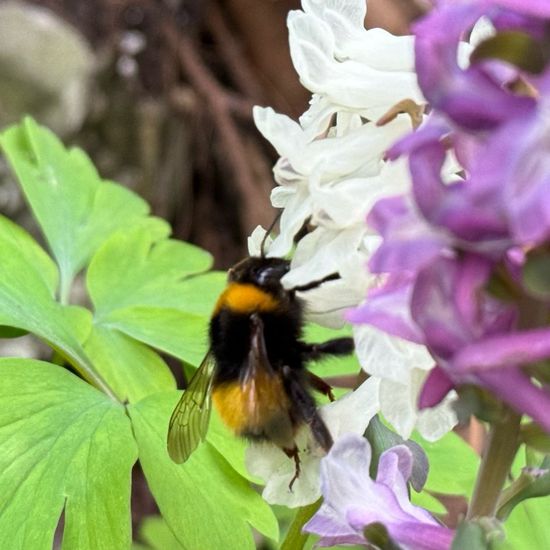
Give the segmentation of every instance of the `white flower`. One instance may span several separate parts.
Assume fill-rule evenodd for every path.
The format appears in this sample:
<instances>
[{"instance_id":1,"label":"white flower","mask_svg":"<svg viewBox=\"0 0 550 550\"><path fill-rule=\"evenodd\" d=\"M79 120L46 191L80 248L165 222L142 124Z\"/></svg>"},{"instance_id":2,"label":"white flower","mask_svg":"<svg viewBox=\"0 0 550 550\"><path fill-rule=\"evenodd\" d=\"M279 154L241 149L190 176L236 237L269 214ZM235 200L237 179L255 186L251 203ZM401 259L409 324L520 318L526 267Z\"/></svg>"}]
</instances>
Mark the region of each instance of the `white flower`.
<instances>
[{"instance_id":1,"label":"white flower","mask_svg":"<svg viewBox=\"0 0 550 550\"><path fill-rule=\"evenodd\" d=\"M366 12L366 1L324 0L304 0L302 4L304 11L291 11L288 18L289 38L292 60L304 86L314 93L322 94L333 103L344 108L358 109L369 118L376 120L396 103L404 98L410 98L420 103L424 100L418 87L414 71L413 40L411 36L397 37L381 29L366 30L363 23Z\"/></svg>"},{"instance_id":2,"label":"white flower","mask_svg":"<svg viewBox=\"0 0 550 550\"><path fill-rule=\"evenodd\" d=\"M271 197L273 206L283 209L279 234L264 247L268 256L291 257L291 269L282 282L289 289L338 273L340 277L298 295L305 301L307 318L325 326L338 327L344 323L343 313L363 301L369 289L379 285L379 278L368 273L366 265L381 238L367 227L364 219L379 198L405 193L410 187L410 177L405 161L390 163L384 159L385 150L412 129L409 115L399 114L390 122L378 127L376 120L405 98L424 103L414 74L413 36L398 37L380 29L365 30L364 26L365 0L302 0L303 11L292 11L288 16L289 37L292 59L302 82L313 94L309 108L297 122L268 108L254 107L254 121L261 132L273 145L281 157L274 167L276 186ZM415 404L422 381L433 364L425 349L358 326L354 332L357 353L361 363L379 392L379 408L401 436L407 438L416 426L426 439L435 439L450 429L456 420L447 403L439 408L419 413ZM252 471L269 481L263 494L268 501L301 504L318 496L318 457L315 451L303 453L302 475L295 485L295 495L288 493L288 484L294 472L293 463L280 450L263 459L257 449L250 451ZM249 243L251 251L259 252L262 232ZM308 233L295 244L295 237L307 223ZM308 448L306 433L300 435L300 447ZM456 163L449 159L449 173L456 171Z\"/></svg>"},{"instance_id":3,"label":"white flower","mask_svg":"<svg viewBox=\"0 0 550 550\"><path fill-rule=\"evenodd\" d=\"M434 360L424 346L412 343L389 335L369 325L356 325L354 329L354 337L359 361L364 370L380 380L380 396L381 412L401 437L408 439L415 427L427 441L435 441L451 430L456 423L456 415L451 405L454 398L454 392L439 405L431 409L419 411L417 405L418 398L425 379L434 364Z\"/></svg>"},{"instance_id":4,"label":"white flower","mask_svg":"<svg viewBox=\"0 0 550 550\"><path fill-rule=\"evenodd\" d=\"M292 507L304 506L317 500L321 494L319 475L320 461L324 454L313 441L308 428L304 427L297 436L297 443L300 451L301 473L294 483L290 492L289 485L295 473L294 461L290 459L279 449L270 444L253 444L247 449L246 464L249 471L266 482L262 497L271 504L280 504ZM360 387L334 402L320 408L320 413L335 441L343 435L348 433L363 434L370 421L379 410L378 395L379 382L373 378L366 381Z\"/></svg>"}]
</instances>

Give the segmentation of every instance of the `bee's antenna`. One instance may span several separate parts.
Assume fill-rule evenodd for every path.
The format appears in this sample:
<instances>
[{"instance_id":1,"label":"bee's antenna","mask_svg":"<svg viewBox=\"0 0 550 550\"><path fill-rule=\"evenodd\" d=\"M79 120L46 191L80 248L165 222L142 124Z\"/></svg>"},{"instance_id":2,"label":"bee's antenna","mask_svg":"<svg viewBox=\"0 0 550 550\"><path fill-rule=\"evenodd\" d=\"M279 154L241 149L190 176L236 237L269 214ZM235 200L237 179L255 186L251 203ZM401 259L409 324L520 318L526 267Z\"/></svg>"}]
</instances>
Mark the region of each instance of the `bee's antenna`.
<instances>
[{"instance_id":1,"label":"bee's antenna","mask_svg":"<svg viewBox=\"0 0 550 550\"><path fill-rule=\"evenodd\" d=\"M265 258L265 252L264 247L268 237L276 224L279 220L283 212L283 210L282 210L278 212L278 213L266 231L266 232L261 242L260 248L261 256L262 259Z\"/></svg>"}]
</instances>

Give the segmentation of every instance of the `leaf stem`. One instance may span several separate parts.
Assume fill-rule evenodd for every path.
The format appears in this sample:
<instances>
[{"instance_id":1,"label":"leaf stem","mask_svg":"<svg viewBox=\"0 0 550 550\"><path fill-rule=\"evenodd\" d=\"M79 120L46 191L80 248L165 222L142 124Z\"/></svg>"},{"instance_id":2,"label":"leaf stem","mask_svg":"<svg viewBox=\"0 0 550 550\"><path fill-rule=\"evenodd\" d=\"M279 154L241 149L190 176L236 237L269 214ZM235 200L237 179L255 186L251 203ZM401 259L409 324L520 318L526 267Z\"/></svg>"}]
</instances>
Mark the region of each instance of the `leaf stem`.
<instances>
[{"instance_id":1,"label":"leaf stem","mask_svg":"<svg viewBox=\"0 0 550 550\"><path fill-rule=\"evenodd\" d=\"M520 443L519 438L521 415L505 407L501 421L493 424L490 430L472 498L467 515L467 519L479 517L494 517L498 500L516 454Z\"/></svg>"},{"instance_id":2,"label":"leaf stem","mask_svg":"<svg viewBox=\"0 0 550 550\"><path fill-rule=\"evenodd\" d=\"M59 302L63 305L69 305L69 299L72 282L71 278L64 276L63 270L61 272L60 280L59 295Z\"/></svg>"}]
</instances>

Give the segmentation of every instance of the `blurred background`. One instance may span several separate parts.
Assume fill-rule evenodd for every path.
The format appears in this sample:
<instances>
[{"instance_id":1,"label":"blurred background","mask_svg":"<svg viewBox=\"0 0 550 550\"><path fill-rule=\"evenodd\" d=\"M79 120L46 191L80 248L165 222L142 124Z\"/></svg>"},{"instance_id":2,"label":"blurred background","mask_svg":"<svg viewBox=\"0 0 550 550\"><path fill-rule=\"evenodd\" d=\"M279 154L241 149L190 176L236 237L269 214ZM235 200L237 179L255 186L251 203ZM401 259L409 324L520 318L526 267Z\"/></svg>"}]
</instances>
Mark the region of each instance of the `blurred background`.
<instances>
[{"instance_id":1,"label":"blurred background","mask_svg":"<svg viewBox=\"0 0 550 550\"><path fill-rule=\"evenodd\" d=\"M275 214L268 201L273 184L271 169L278 156L255 128L252 119L252 105L269 106L296 119L307 107L310 93L301 86L290 59L286 19L289 10L301 8L299 0L42 0L31 2L0 0L0 127L17 122L28 113L57 133L67 144L80 146L91 156L102 177L122 183L136 191L150 203L153 213L170 221L175 237L198 244L214 254L216 268L225 269L246 255L246 238L257 224L269 225ZM427 4L421 0L369 0L366 27L382 27L396 34L407 34L409 23L423 13ZM37 231L3 159L0 160L0 212L35 233ZM135 532L142 532L143 518L156 515L157 508L137 467L134 473L132 505ZM37 342L29 338L3 341L1 354L40 356ZM32 347L26 352L11 350L12 345ZM280 511L281 518L292 514Z\"/></svg>"},{"instance_id":2,"label":"blurred background","mask_svg":"<svg viewBox=\"0 0 550 550\"><path fill-rule=\"evenodd\" d=\"M246 254L246 237L258 223L267 226L275 215L268 200L273 183L271 169L277 154L255 129L251 114L252 104L267 105L296 119L306 109L310 93L301 86L290 59L286 23L287 11L300 8L300 0L42 0L31 2L0 0L0 127L20 120L23 114L30 114L61 136L66 143L79 145L89 153L102 176L130 186L151 204L153 212L172 223L175 236L202 246L214 254L217 268L226 268ZM369 0L366 27L380 26L396 34L407 33L409 22L423 13L423 0ZM4 166L0 167L0 212L28 227L24 205Z\"/></svg>"}]
</instances>

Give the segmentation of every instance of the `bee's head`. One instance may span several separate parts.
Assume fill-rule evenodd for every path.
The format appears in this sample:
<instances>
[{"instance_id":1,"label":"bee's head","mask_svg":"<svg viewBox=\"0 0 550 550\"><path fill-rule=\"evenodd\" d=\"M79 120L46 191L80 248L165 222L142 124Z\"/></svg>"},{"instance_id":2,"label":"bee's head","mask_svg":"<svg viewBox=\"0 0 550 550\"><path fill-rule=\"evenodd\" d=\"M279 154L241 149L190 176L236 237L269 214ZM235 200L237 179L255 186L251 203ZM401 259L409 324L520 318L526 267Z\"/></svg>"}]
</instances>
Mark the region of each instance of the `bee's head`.
<instances>
[{"instance_id":1,"label":"bee's head","mask_svg":"<svg viewBox=\"0 0 550 550\"><path fill-rule=\"evenodd\" d=\"M253 284L261 288L269 290L281 290L281 279L290 269L290 262L284 259L276 258L249 257L238 263L228 271L228 282L246 283Z\"/></svg>"}]
</instances>

